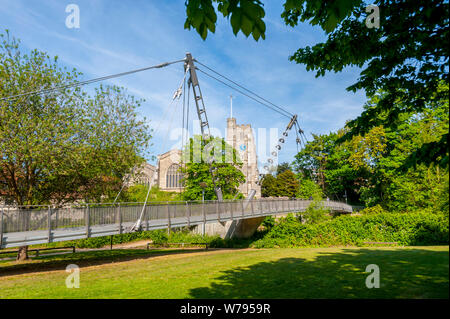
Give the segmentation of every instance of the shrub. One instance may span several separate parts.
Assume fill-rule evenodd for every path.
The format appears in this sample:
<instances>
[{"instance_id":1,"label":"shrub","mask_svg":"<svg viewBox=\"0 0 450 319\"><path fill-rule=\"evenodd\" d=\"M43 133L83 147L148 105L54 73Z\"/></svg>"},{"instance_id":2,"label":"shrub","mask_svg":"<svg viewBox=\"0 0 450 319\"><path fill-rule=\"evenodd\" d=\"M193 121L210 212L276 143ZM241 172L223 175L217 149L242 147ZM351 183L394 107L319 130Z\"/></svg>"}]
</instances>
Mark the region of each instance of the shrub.
<instances>
[{"instance_id":1,"label":"shrub","mask_svg":"<svg viewBox=\"0 0 450 319\"><path fill-rule=\"evenodd\" d=\"M312 199L319 200L323 198L323 192L319 185L313 181L308 179L305 179L300 182L300 185L298 193L298 197L302 199Z\"/></svg>"},{"instance_id":2,"label":"shrub","mask_svg":"<svg viewBox=\"0 0 450 319\"><path fill-rule=\"evenodd\" d=\"M147 231L128 233L113 236L113 244L120 244L139 240L143 240L147 239L156 242L168 242L167 230L155 230L153 231ZM53 243L46 245L52 247L59 247L64 246L73 245L78 248L100 248L109 245L111 241L111 236L105 236L103 237L95 237L89 238L70 241Z\"/></svg>"},{"instance_id":3,"label":"shrub","mask_svg":"<svg viewBox=\"0 0 450 319\"><path fill-rule=\"evenodd\" d=\"M361 214L367 214L365 215L374 214L385 213L388 211L385 211L379 204L377 205L372 207L368 207L363 209L360 211L358 212Z\"/></svg>"},{"instance_id":4,"label":"shrub","mask_svg":"<svg viewBox=\"0 0 450 319\"><path fill-rule=\"evenodd\" d=\"M308 207L305 211L304 213L301 213L302 219L304 219L306 223L311 224L315 224L323 222L328 220L331 218L330 214L330 210L323 207L320 199L315 199Z\"/></svg>"},{"instance_id":5,"label":"shrub","mask_svg":"<svg viewBox=\"0 0 450 319\"><path fill-rule=\"evenodd\" d=\"M209 243L214 242L218 243L218 236L212 236L196 234L184 229L173 231L169 234L168 234L166 229L159 229L161 230L146 231L127 233L113 236L113 244L119 244L141 240L150 240L155 243ZM60 247L73 245L78 248L100 248L109 245L112 237L108 236L96 237L84 239L69 241L46 244L45 247Z\"/></svg>"},{"instance_id":6,"label":"shrub","mask_svg":"<svg viewBox=\"0 0 450 319\"><path fill-rule=\"evenodd\" d=\"M265 227L266 230L269 230L275 226L275 218L272 216L267 216L263 221L261 224Z\"/></svg>"},{"instance_id":7,"label":"shrub","mask_svg":"<svg viewBox=\"0 0 450 319\"><path fill-rule=\"evenodd\" d=\"M340 216L326 222L317 224L303 224L297 219L291 216L284 218L261 239L254 242L251 246L256 248L271 247L327 246L355 245L362 246L366 242L396 242L401 245L432 245L449 243L449 219L443 214L431 214L422 212L412 213L389 213L383 212L376 214L367 214L359 216Z\"/></svg>"}]
</instances>

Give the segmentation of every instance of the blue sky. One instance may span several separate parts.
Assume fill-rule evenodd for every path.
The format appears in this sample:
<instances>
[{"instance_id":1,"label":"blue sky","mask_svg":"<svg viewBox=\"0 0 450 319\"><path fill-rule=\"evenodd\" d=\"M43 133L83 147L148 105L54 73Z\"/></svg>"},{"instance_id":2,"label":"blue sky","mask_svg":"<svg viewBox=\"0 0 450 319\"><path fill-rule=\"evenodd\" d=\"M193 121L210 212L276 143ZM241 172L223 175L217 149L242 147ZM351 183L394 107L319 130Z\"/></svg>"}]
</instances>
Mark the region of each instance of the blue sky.
<instances>
[{"instance_id":1,"label":"blue sky","mask_svg":"<svg viewBox=\"0 0 450 319\"><path fill-rule=\"evenodd\" d=\"M23 47L27 49L38 49L59 57L62 64L75 68L84 74L82 79L88 79L184 58L186 52L190 52L198 60L240 83L278 105L299 116L299 123L310 140L312 134L328 133L344 126L345 122L359 115L366 99L363 92L351 93L344 89L357 80L359 69L349 68L338 74L331 73L322 78L315 78L315 73L306 71L305 67L289 61L288 57L298 49L325 40L325 34L318 28L303 24L295 28L285 26L281 17L283 1L273 0L265 2L266 40L255 42L251 36L247 39L241 32L235 38L227 21L219 16L216 32L203 41L194 30L184 30L185 13L184 0L163 1L137 0L130 1L108 0L58 0L0 0L0 32L8 28L14 36L20 39ZM152 141L153 145L149 151L154 155L164 152L177 145L176 128L181 126L181 103L169 105L173 94L183 77L183 64L177 64L164 69L144 72L112 80L108 83L126 87L129 93L146 100L138 111L150 121L150 126L158 129ZM229 96L233 93L233 115L239 124L251 124L257 134L259 128L269 129L278 127L280 136L289 120L199 73L199 79L206 105L210 125L225 134L226 120L230 113ZM66 27L66 6L72 3L80 7L80 29L70 29ZM295 138L291 135L279 155L279 160L291 162L296 152ZM166 130L172 118L171 131Z\"/></svg>"}]
</instances>

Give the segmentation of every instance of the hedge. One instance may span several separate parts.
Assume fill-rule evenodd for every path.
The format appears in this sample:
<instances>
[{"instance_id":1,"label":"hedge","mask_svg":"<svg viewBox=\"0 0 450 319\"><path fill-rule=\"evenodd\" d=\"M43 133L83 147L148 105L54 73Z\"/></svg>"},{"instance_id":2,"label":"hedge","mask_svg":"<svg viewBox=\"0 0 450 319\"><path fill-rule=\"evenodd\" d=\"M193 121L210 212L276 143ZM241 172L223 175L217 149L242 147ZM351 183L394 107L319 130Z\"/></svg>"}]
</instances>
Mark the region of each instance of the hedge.
<instances>
[{"instance_id":1,"label":"hedge","mask_svg":"<svg viewBox=\"0 0 450 319\"><path fill-rule=\"evenodd\" d=\"M352 216L347 215L337 217L329 221L318 224L302 224L299 219L291 215L283 219L275 226L261 239L254 242L251 246L256 248L291 247L340 246L344 245L363 246L365 242L396 242L400 245L437 245L449 243L449 218L443 214L422 212L412 213L386 213Z\"/></svg>"},{"instance_id":2,"label":"hedge","mask_svg":"<svg viewBox=\"0 0 450 319\"><path fill-rule=\"evenodd\" d=\"M169 236L166 229L162 230L146 231L139 232L127 233L113 236L113 245L127 243L140 240L150 240L156 243L201 243L216 243L220 240L219 236L203 236L199 234L195 234L186 230L172 231ZM111 240L111 236L105 236L103 237L95 237L70 241L50 243L45 245L47 247L60 247L73 245L78 248L101 248L110 245Z\"/></svg>"}]
</instances>

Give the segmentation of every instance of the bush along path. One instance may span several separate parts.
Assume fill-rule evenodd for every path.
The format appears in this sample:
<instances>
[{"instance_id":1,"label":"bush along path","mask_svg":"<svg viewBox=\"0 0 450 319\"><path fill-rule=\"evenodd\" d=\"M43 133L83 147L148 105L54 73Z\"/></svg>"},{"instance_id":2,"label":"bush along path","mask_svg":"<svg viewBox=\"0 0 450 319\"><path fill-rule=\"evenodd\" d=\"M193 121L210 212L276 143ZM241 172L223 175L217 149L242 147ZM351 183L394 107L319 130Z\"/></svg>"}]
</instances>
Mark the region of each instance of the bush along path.
<instances>
[{"instance_id":1,"label":"bush along path","mask_svg":"<svg viewBox=\"0 0 450 319\"><path fill-rule=\"evenodd\" d=\"M386 212L372 215L350 216L341 216L325 222L316 224L302 224L299 218L292 215L283 218L261 239L255 241L251 246L257 248L288 247L303 247L348 246L363 246L370 242L394 242L404 246L429 245L449 245L449 217L441 213L418 212L414 213L390 213Z\"/></svg>"}]
</instances>

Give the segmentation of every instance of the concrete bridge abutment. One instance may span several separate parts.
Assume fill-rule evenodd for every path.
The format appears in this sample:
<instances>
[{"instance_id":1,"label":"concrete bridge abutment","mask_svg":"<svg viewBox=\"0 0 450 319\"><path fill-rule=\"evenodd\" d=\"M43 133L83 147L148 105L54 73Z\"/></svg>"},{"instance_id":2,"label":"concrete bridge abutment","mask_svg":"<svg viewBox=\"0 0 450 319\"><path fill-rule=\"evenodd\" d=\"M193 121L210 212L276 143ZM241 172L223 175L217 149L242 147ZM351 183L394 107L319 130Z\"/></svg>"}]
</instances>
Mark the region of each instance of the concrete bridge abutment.
<instances>
[{"instance_id":1,"label":"concrete bridge abutment","mask_svg":"<svg viewBox=\"0 0 450 319\"><path fill-rule=\"evenodd\" d=\"M194 232L200 234L204 234L212 236L218 235L222 238L226 239L231 238L237 238L241 239L250 238L256 231L259 226L266 216L258 217L237 220L221 222L213 223L208 223L203 225L199 225L194 228Z\"/></svg>"}]
</instances>

